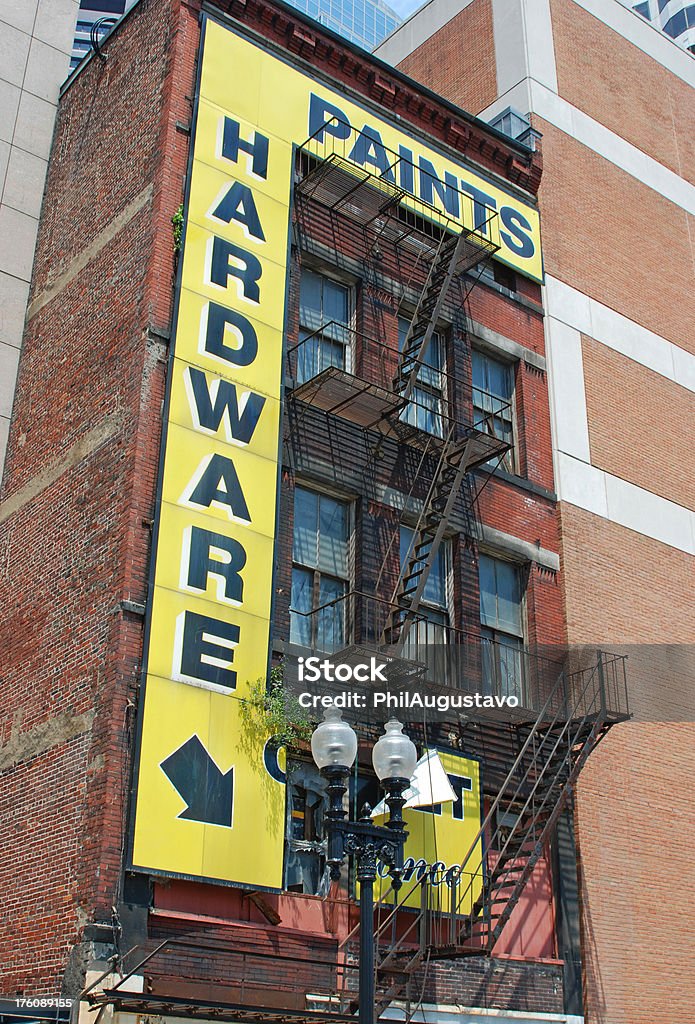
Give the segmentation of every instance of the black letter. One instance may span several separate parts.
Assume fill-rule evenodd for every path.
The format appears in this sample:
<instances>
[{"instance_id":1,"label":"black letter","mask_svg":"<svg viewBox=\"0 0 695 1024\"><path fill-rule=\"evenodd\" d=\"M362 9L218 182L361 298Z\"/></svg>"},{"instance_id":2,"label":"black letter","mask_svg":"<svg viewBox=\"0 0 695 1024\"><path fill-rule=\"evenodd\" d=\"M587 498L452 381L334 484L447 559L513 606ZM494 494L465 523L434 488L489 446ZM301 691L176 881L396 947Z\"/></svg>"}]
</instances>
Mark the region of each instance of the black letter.
<instances>
[{"instance_id":1,"label":"black letter","mask_svg":"<svg viewBox=\"0 0 695 1024\"><path fill-rule=\"evenodd\" d=\"M503 231L500 234L503 241L513 252L524 258L531 258L535 251L534 243L524 230L531 232L531 225L522 214L509 207L501 207L500 215L503 226L507 228L511 235Z\"/></svg>"},{"instance_id":2,"label":"black letter","mask_svg":"<svg viewBox=\"0 0 695 1024\"><path fill-rule=\"evenodd\" d=\"M463 191L473 197L474 223L474 228L484 234L488 234L488 221L491 216L491 210L497 209L497 203L494 198L476 187L461 180L461 187Z\"/></svg>"},{"instance_id":3,"label":"black letter","mask_svg":"<svg viewBox=\"0 0 695 1024\"><path fill-rule=\"evenodd\" d=\"M459 195L457 187L457 178L448 171L444 173L445 183L439 178L432 162L421 156L419 160L420 182L420 193L423 200L434 206L434 192L438 195L447 213L456 218L460 217L460 210Z\"/></svg>"},{"instance_id":4,"label":"black letter","mask_svg":"<svg viewBox=\"0 0 695 1024\"><path fill-rule=\"evenodd\" d=\"M218 431L222 420L226 417L226 433L228 440L248 444L254 432L266 400L264 397L253 392L246 392L241 415L237 395L236 384L215 377L212 388L208 387L206 373L196 368L188 366L187 370L195 402L195 410L199 424L203 428L214 432ZM211 396L211 389L214 396L214 405Z\"/></svg>"},{"instance_id":5,"label":"black letter","mask_svg":"<svg viewBox=\"0 0 695 1024\"><path fill-rule=\"evenodd\" d=\"M230 509L233 518L250 523L251 519L241 488L235 468L231 460L218 454L213 454L210 459L200 479L190 496L189 501L204 508L209 508L213 502L225 505Z\"/></svg>"},{"instance_id":6,"label":"black letter","mask_svg":"<svg viewBox=\"0 0 695 1024\"><path fill-rule=\"evenodd\" d=\"M340 109L317 96L312 93L310 99L309 124L309 137L319 143L323 143L325 134L331 135L338 139L345 140L349 138L351 129L347 116Z\"/></svg>"},{"instance_id":7,"label":"black letter","mask_svg":"<svg viewBox=\"0 0 695 1024\"><path fill-rule=\"evenodd\" d=\"M246 142L240 138L240 124L225 115L224 122L221 156L235 163L238 162L239 149L252 157L252 173L261 178L267 178L268 151L269 143L267 138L255 130L252 134L252 142Z\"/></svg>"},{"instance_id":8,"label":"black letter","mask_svg":"<svg viewBox=\"0 0 695 1024\"><path fill-rule=\"evenodd\" d=\"M221 686L231 690L236 688L236 672L228 668L210 664L203 661L203 657L219 659L229 663L233 662L233 652L229 647L238 644L241 630L236 625L188 611L184 614L184 621L181 660L181 674L190 677ZM203 639L205 633L227 642L229 646Z\"/></svg>"},{"instance_id":9,"label":"black letter","mask_svg":"<svg viewBox=\"0 0 695 1024\"><path fill-rule=\"evenodd\" d=\"M260 302L260 291L257 283L263 273L260 261L253 255L232 243L218 237L214 236L213 241L211 268L211 278L212 282L226 288L229 276L237 277L243 284L243 296L255 302ZM230 265L230 257L240 260L244 265L244 269Z\"/></svg>"},{"instance_id":10,"label":"black letter","mask_svg":"<svg viewBox=\"0 0 695 1024\"><path fill-rule=\"evenodd\" d=\"M211 301L208 306L205 347L206 351L238 366L248 366L253 362L257 354L258 344L255 330L252 325L242 314ZM238 329L241 335L241 347L233 348L225 344L225 329L227 325Z\"/></svg>"},{"instance_id":11,"label":"black letter","mask_svg":"<svg viewBox=\"0 0 695 1024\"><path fill-rule=\"evenodd\" d=\"M243 599L243 581L239 573L246 563L247 557L243 546L237 541L224 535L192 526L191 529L187 585L192 588L205 593L209 574L224 578L225 584L225 599L241 604ZM230 562L225 562L211 557L210 552L211 548L217 548L227 552L230 556Z\"/></svg>"},{"instance_id":12,"label":"black letter","mask_svg":"<svg viewBox=\"0 0 695 1024\"><path fill-rule=\"evenodd\" d=\"M235 180L231 185L212 215L228 224L233 220L244 225L247 229L250 235L261 241L265 241L252 190L244 184Z\"/></svg>"}]
</instances>

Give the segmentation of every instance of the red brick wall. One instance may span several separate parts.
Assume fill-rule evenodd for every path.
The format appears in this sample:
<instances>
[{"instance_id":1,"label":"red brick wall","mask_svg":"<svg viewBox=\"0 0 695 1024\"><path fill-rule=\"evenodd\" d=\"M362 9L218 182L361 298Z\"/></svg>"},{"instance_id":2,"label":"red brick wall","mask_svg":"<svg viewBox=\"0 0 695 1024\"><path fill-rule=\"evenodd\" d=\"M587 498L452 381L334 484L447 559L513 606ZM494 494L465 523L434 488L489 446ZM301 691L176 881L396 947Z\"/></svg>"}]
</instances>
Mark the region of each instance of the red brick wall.
<instances>
[{"instance_id":1,"label":"red brick wall","mask_svg":"<svg viewBox=\"0 0 695 1024\"><path fill-rule=\"evenodd\" d=\"M695 172L695 107L692 101L692 87L572 0L551 0L551 12L559 95L569 102L679 175L691 181Z\"/></svg>"},{"instance_id":2,"label":"red brick wall","mask_svg":"<svg viewBox=\"0 0 695 1024\"><path fill-rule=\"evenodd\" d=\"M695 313L695 302L693 298L691 236L695 219L642 183L538 117L533 123L543 134L544 162L554 170L544 177L540 195L545 271L688 351L695 352L691 328Z\"/></svg>"},{"instance_id":3,"label":"red brick wall","mask_svg":"<svg viewBox=\"0 0 695 1024\"><path fill-rule=\"evenodd\" d=\"M0 628L0 659L3 665L0 734L1 865L6 909L0 928L0 947L12 951L3 963L5 992L56 995L68 963L73 991L89 951L80 945L85 923L110 922L112 907L119 904L135 705L142 652L142 619L136 606L145 602L165 380L166 342L172 311L173 238L170 220L182 198L198 37L197 5L183 0L143 0L110 40L107 64L93 60L69 87L61 104L40 237L0 511L0 564L12 566L12 585L4 573L0 598L7 612ZM471 305L475 318L533 349L542 349L541 314L485 288ZM534 417L534 431L524 440L529 472L550 487L545 382L521 369L525 415ZM548 501L506 484L498 486L511 511L505 529L530 538L543 534L546 546L558 546L546 521ZM322 43L315 48L329 73L372 96L389 92L363 64ZM451 138L451 115L399 85L395 100L423 132ZM555 636L560 606L555 586L532 578L535 605ZM477 159L490 169L506 168L509 154L480 133L461 143L474 146ZM471 622L477 616L474 562L461 546L461 578ZM264 22L270 33L305 51L290 27ZM265 8L250 2L245 16L257 28ZM395 339L395 312L387 306L383 317ZM362 257L358 237L341 241ZM463 341L451 356L466 355Z\"/></svg>"},{"instance_id":4,"label":"red brick wall","mask_svg":"<svg viewBox=\"0 0 695 1024\"><path fill-rule=\"evenodd\" d=\"M584 375L592 464L608 472L688 508L695 509L695 489L690 456L695 448L695 428L692 393L653 371L587 337L582 337Z\"/></svg>"},{"instance_id":5,"label":"red brick wall","mask_svg":"<svg viewBox=\"0 0 695 1024\"><path fill-rule=\"evenodd\" d=\"M84 923L109 920L118 897L129 774L128 755L134 722L131 712L142 649L142 618L123 609L121 601L144 602L163 393L165 345L147 331L169 327L173 262L170 218L181 200L187 140L173 129L175 120L189 121L196 25L174 0L144 0L129 17L129 29L111 38L107 65L92 60L61 102L41 228L0 510L0 550L11 571L1 577L0 659L2 663L0 865L4 906L0 931L3 993L58 994L71 947L80 940Z\"/></svg>"},{"instance_id":6,"label":"red brick wall","mask_svg":"<svg viewBox=\"0 0 695 1024\"><path fill-rule=\"evenodd\" d=\"M445 96L466 110L476 114L492 103L497 97L497 88L491 0L474 0L469 5L429 38L424 45L414 50L399 65L399 70Z\"/></svg>"}]
</instances>

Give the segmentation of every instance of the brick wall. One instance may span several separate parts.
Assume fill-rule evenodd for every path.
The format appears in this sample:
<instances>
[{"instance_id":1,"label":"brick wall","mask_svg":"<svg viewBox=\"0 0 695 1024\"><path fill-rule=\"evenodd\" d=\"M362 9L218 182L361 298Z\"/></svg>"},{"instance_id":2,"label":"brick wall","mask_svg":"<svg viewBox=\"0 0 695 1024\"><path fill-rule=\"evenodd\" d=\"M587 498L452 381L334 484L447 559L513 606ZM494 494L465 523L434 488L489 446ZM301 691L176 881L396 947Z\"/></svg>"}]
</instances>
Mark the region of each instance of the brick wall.
<instances>
[{"instance_id":1,"label":"brick wall","mask_svg":"<svg viewBox=\"0 0 695 1024\"><path fill-rule=\"evenodd\" d=\"M692 101L692 87L664 67L572 0L551 0L551 12L559 95L569 102L679 175L691 180L695 170L695 108Z\"/></svg>"},{"instance_id":2,"label":"brick wall","mask_svg":"<svg viewBox=\"0 0 695 1024\"><path fill-rule=\"evenodd\" d=\"M687 900L695 885L691 840L695 823L690 788L695 767L695 727L691 724L638 724L617 726L591 757L581 776L577 792L577 834L580 853L583 938L583 954L587 983L587 1020L593 1024L653 1024L655 1019L674 1024L690 1018L695 997L695 978L692 971L695 928Z\"/></svg>"},{"instance_id":3,"label":"brick wall","mask_svg":"<svg viewBox=\"0 0 695 1024\"><path fill-rule=\"evenodd\" d=\"M170 219L181 199L187 140L173 129L175 120L189 121L193 58L183 56L174 74L173 56L190 30L189 13L171 0L144 0L128 19L130 27L110 39L108 63L90 62L61 102L49 175L0 509L2 709L0 723L1 872L4 907L0 928L3 992L53 995L79 982L79 966L86 953L79 945L85 923L109 920L118 897L133 721L131 714L142 649L142 621L120 603L144 601L164 383L165 347L158 332L169 327L173 263Z\"/></svg>"},{"instance_id":4,"label":"brick wall","mask_svg":"<svg viewBox=\"0 0 695 1024\"><path fill-rule=\"evenodd\" d=\"M695 425L692 393L664 377L587 337L582 337L585 386L592 464L617 476L688 508L695 509L695 481L691 472L690 457L695 447Z\"/></svg>"},{"instance_id":5,"label":"brick wall","mask_svg":"<svg viewBox=\"0 0 695 1024\"><path fill-rule=\"evenodd\" d=\"M399 70L445 96L463 108L477 114L494 101L497 95L497 88L491 0L474 0L469 5L429 38L424 46L417 48L399 64Z\"/></svg>"},{"instance_id":6,"label":"brick wall","mask_svg":"<svg viewBox=\"0 0 695 1024\"><path fill-rule=\"evenodd\" d=\"M184 0L143 0L110 40L107 64L92 60L66 92L59 112L0 512L1 599L7 612L0 627L3 710L0 714L0 786L4 907L0 945L12 953L3 966L4 992L54 995L62 987L74 994L93 950L83 940L85 924L111 921L112 907L119 905L135 706L142 653L142 605L146 600L174 268L171 218L182 198L198 37L197 4ZM318 483L331 481L331 466L348 477L363 471L358 442L323 429L320 448L303 448L317 457L302 466L287 455L278 590L286 589L290 562L291 486L298 473ZM308 58L320 57L324 71L375 98L389 91L364 65L318 35L312 47L278 16L270 26L265 6L254 2L236 12ZM476 320L537 351L543 350L538 286L531 285L526 307L492 289L481 288L469 307ZM520 368L518 385L533 430L522 436L529 475L551 487L546 382ZM357 488L362 517L357 532L361 572L372 579L395 521L388 503ZM497 486L509 509L505 529L558 548L547 515L548 501L506 482ZM423 131L448 140L452 127L451 112L420 100L413 91L399 84L392 100ZM396 341L397 315L379 280L364 289L363 327ZM535 629L557 632L562 610L555 582L531 575ZM463 625L477 622L476 564L470 547L456 543ZM505 170L510 156L504 147L471 130L462 142L488 170ZM340 234L341 254L363 265L362 232ZM409 463L400 463L380 484L409 489ZM335 244L333 233L311 220L303 229L325 247ZM450 341L452 357L469 366L465 329ZM380 275L399 272L387 251ZM451 307L445 318L465 326L465 319ZM286 620L288 590L277 609ZM309 415L306 429L320 429Z\"/></svg>"},{"instance_id":7,"label":"brick wall","mask_svg":"<svg viewBox=\"0 0 695 1024\"><path fill-rule=\"evenodd\" d=\"M554 171L544 177L540 195L546 272L606 305L625 314L638 323L688 351L695 352L695 345L690 328L694 318L690 232L694 231L692 217L642 183L538 117L533 125L543 132L544 163Z\"/></svg>"}]
</instances>

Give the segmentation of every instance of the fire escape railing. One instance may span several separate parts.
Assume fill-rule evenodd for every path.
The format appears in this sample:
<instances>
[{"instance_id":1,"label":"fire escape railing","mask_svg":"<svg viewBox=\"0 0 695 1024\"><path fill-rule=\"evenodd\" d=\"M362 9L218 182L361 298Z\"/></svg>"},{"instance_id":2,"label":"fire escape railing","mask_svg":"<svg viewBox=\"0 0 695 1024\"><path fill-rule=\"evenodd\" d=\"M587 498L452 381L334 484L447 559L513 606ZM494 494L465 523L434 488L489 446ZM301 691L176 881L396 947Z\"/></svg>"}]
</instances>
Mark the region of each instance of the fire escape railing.
<instances>
[{"instance_id":1,"label":"fire escape railing","mask_svg":"<svg viewBox=\"0 0 695 1024\"><path fill-rule=\"evenodd\" d=\"M556 680L535 720L518 726L520 748L473 841L454 873L432 868L397 893L388 888L378 904L374 939L377 952L377 978L381 978L380 1011L406 991L427 954L430 958L491 954L552 834L558 818L589 755L611 725L628 717L625 658L597 651L594 665L563 672ZM347 935L340 948L351 949L358 927ZM412 910L413 897L418 896L419 910Z\"/></svg>"}]
</instances>

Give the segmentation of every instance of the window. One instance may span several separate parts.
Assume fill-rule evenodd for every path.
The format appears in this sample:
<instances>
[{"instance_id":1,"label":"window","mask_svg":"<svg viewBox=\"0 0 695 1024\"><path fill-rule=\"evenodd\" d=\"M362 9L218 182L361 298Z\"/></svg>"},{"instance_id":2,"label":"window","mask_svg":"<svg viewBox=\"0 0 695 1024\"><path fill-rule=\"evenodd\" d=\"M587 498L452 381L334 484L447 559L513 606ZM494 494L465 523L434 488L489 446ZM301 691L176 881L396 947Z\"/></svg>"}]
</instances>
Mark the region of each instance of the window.
<instances>
[{"instance_id":1,"label":"window","mask_svg":"<svg viewBox=\"0 0 695 1024\"><path fill-rule=\"evenodd\" d=\"M345 643L345 596L348 592L349 566L349 505L328 496L297 487L295 491L294 514L293 559L290 619L290 642L332 653Z\"/></svg>"},{"instance_id":2,"label":"window","mask_svg":"<svg viewBox=\"0 0 695 1024\"><path fill-rule=\"evenodd\" d=\"M523 704L523 636L520 571L514 564L481 554L479 560L482 654L482 668L484 691L489 694L510 696L515 694Z\"/></svg>"},{"instance_id":3,"label":"window","mask_svg":"<svg viewBox=\"0 0 695 1024\"><path fill-rule=\"evenodd\" d=\"M473 425L481 431L513 445L514 441L512 400L514 386L512 365L497 360L477 350L472 350ZM512 447L503 457L501 465L507 472L515 472L514 451Z\"/></svg>"},{"instance_id":4,"label":"window","mask_svg":"<svg viewBox=\"0 0 695 1024\"><path fill-rule=\"evenodd\" d=\"M442 336L434 332L424 354L423 361L417 373L417 383L412 393L410 402L401 415L401 420L419 429L438 437L444 437L443 422L444 382L444 348ZM402 351L410 322L405 318L399 317L398 325L399 333L399 352Z\"/></svg>"},{"instance_id":5,"label":"window","mask_svg":"<svg viewBox=\"0 0 695 1024\"><path fill-rule=\"evenodd\" d=\"M313 764L297 762L291 764L287 779L286 825L285 890L318 895L327 895L330 885L330 880L326 871L326 856L324 816L328 806L325 781Z\"/></svg>"},{"instance_id":6,"label":"window","mask_svg":"<svg viewBox=\"0 0 695 1024\"><path fill-rule=\"evenodd\" d=\"M297 382L302 383L313 378L328 367L348 368L348 355L350 312L350 289L328 277L307 269L302 269L300 281L300 319L299 346L297 350Z\"/></svg>"},{"instance_id":7,"label":"window","mask_svg":"<svg viewBox=\"0 0 695 1024\"><path fill-rule=\"evenodd\" d=\"M418 620L410 626L403 651L404 657L424 663L427 667L427 678L444 684L449 678L449 655L444 646L448 642L449 622L449 584L450 544L443 540L436 552L425 587L421 603L417 610ZM409 559L409 553L415 531L401 525L400 530L400 554L401 564L404 569Z\"/></svg>"}]
</instances>

